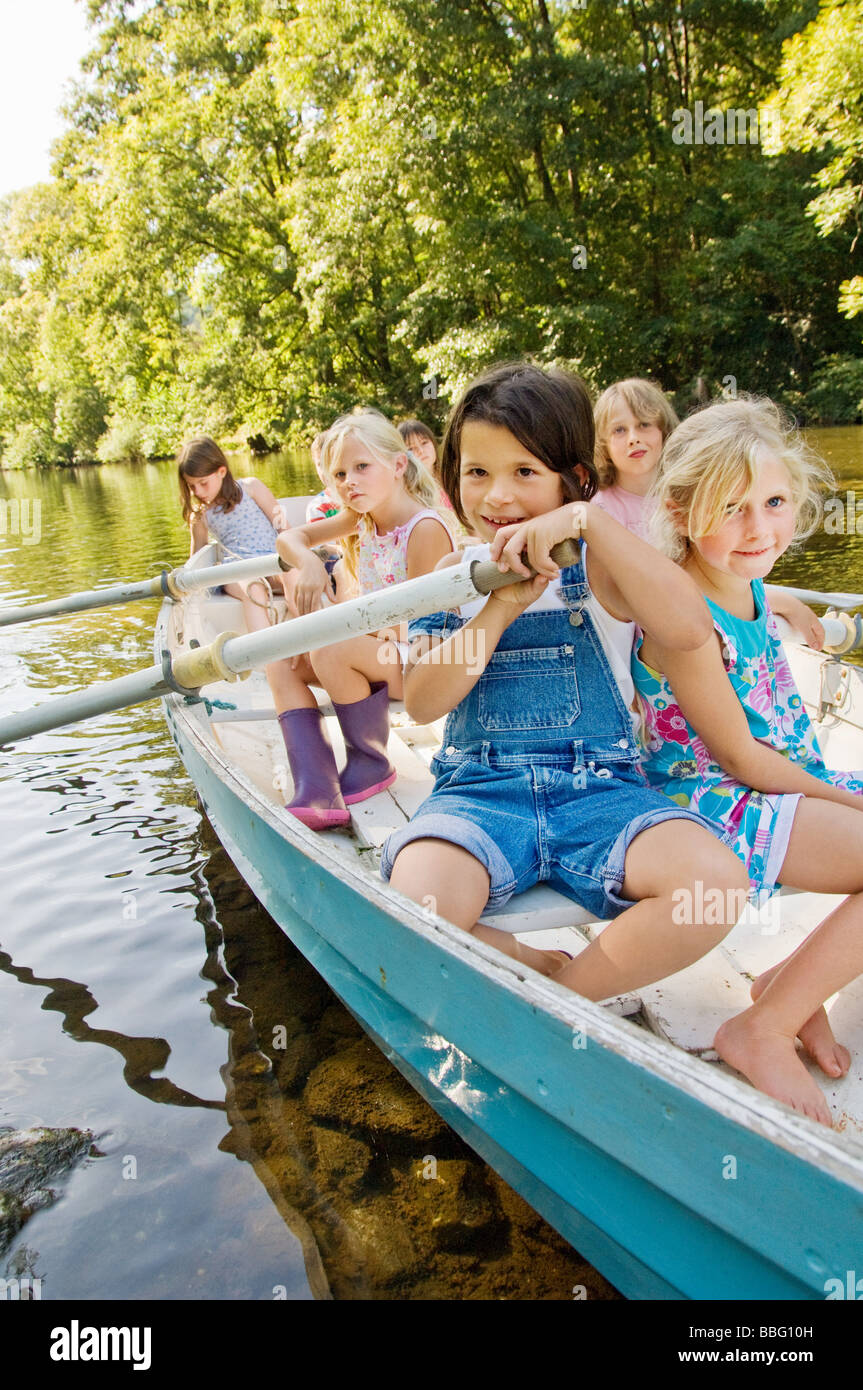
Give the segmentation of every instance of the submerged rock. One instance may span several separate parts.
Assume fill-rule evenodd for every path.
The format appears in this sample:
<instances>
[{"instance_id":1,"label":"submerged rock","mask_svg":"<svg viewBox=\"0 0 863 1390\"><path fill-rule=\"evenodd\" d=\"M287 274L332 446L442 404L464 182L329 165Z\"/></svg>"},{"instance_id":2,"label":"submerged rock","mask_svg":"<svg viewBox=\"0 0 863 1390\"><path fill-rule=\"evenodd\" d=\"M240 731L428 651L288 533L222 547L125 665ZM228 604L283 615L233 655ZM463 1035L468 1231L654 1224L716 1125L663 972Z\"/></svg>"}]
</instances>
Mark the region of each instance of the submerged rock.
<instances>
[{"instance_id":1,"label":"submerged rock","mask_svg":"<svg viewBox=\"0 0 863 1390\"><path fill-rule=\"evenodd\" d=\"M364 1037L336 1052L319 1064L311 1074L304 1093L304 1102L312 1118L334 1127L348 1124L359 1130L373 1131L391 1150L416 1155L435 1151L432 1146L444 1144L449 1134L447 1126L425 1102L403 1082L379 1051Z\"/></svg>"},{"instance_id":2,"label":"submerged rock","mask_svg":"<svg viewBox=\"0 0 863 1390\"><path fill-rule=\"evenodd\" d=\"M59 1196L54 1188L68 1173L78 1160L88 1152L93 1142L92 1132L73 1129L36 1128L18 1131L0 1127L0 1255L6 1251L23 1225L36 1211L51 1205Z\"/></svg>"},{"instance_id":3,"label":"submerged rock","mask_svg":"<svg viewBox=\"0 0 863 1390\"><path fill-rule=\"evenodd\" d=\"M435 1162L435 1177L420 1179L413 1189L426 1210L437 1246L442 1249L456 1250L473 1249L477 1237L490 1237L503 1223L502 1213L484 1179L483 1168L474 1162L452 1159L442 1159Z\"/></svg>"},{"instance_id":4,"label":"submerged rock","mask_svg":"<svg viewBox=\"0 0 863 1390\"><path fill-rule=\"evenodd\" d=\"M341 1131L315 1126L313 1130L317 1158L331 1181L352 1198L358 1196L363 1190L368 1173L374 1159L372 1151L368 1145Z\"/></svg>"}]
</instances>

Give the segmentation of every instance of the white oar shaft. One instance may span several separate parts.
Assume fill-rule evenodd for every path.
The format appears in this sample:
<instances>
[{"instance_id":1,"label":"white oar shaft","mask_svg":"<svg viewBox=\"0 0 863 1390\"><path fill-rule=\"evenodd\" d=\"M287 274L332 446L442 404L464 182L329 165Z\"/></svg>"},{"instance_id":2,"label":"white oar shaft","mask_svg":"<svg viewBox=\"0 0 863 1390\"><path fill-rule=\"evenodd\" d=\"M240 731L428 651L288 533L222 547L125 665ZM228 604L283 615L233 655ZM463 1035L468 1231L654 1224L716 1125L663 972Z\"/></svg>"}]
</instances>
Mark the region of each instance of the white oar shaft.
<instances>
[{"instance_id":1,"label":"white oar shaft","mask_svg":"<svg viewBox=\"0 0 863 1390\"><path fill-rule=\"evenodd\" d=\"M846 636L846 630L844 624L840 621L836 619L823 618L821 619L825 634L824 648L828 648L839 647L843 642Z\"/></svg>"},{"instance_id":2,"label":"white oar shaft","mask_svg":"<svg viewBox=\"0 0 863 1390\"><path fill-rule=\"evenodd\" d=\"M277 574L279 570L279 556L273 553L195 570L183 567L150 579L103 589L79 592L42 603L0 611L0 627L66 614L71 614L102 607L124 604L135 600L181 593L189 593L233 582L240 582Z\"/></svg>"},{"instance_id":3,"label":"white oar shaft","mask_svg":"<svg viewBox=\"0 0 863 1390\"><path fill-rule=\"evenodd\" d=\"M518 580L518 574L500 572L493 562L467 562L289 621L264 631L217 642L218 656L213 659L210 648L183 652L172 662L172 680L188 694L219 678L219 674L230 677L313 648L339 642L348 637L399 624L410 618L457 606ZM0 718L0 745L167 694L172 687L158 666L95 687L49 701L35 709ZM571 562L562 555L560 563Z\"/></svg>"},{"instance_id":4,"label":"white oar shaft","mask_svg":"<svg viewBox=\"0 0 863 1390\"><path fill-rule=\"evenodd\" d=\"M0 744L5 745L52 729L79 722L95 716L146 702L169 692L170 688L159 665L144 670L53 699L35 708L3 717L0 721Z\"/></svg>"},{"instance_id":5,"label":"white oar shaft","mask_svg":"<svg viewBox=\"0 0 863 1390\"><path fill-rule=\"evenodd\" d=\"M175 587L185 593L195 592L207 588L279 574L279 558L277 553L273 552L266 555L231 561L197 570L184 568L173 571L169 578Z\"/></svg>"},{"instance_id":6,"label":"white oar shaft","mask_svg":"<svg viewBox=\"0 0 863 1390\"><path fill-rule=\"evenodd\" d=\"M165 595L168 591L163 586L161 576L134 583L114 586L110 588L76 593L42 603L19 608L13 608L0 611L0 627L59 615L85 611L90 609L121 604L139 599Z\"/></svg>"},{"instance_id":7,"label":"white oar shaft","mask_svg":"<svg viewBox=\"0 0 863 1390\"><path fill-rule=\"evenodd\" d=\"M428 575L299 617L259 632L234 638L226 642L222 650L222 658L229 669L239 673L358 635L398 625L410 618L459 607L491 589L515 582L520 577L510 573L502 574L493 563L465 562Z\"/></svg>"}]
</instances>

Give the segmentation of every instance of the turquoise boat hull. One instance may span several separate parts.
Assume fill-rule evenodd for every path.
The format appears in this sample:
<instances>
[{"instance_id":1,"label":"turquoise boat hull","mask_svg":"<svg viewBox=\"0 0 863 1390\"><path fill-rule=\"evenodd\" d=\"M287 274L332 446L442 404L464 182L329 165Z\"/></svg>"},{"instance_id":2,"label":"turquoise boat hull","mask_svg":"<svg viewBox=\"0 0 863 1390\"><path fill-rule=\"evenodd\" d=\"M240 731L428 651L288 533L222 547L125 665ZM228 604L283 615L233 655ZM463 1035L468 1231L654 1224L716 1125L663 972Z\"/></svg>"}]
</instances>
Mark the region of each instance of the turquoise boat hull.
<instances>
[{"instance_id":1,"label":"turquoise boat hull","mask_svg":"<svg viewBox=\"0 0 863 1390\"><path fill-rule=\"evenodd\" d=\"M824 1299L826 1282L860 1266L860 1220L863 1203L863 1156L856 1145L818 1127L640 1028L520 967L376 882L328 842L292 825L218 758L207 738L205 716L173 696L164 702L168 727L214 828L233 861L260 901L391 1060L442 1117L621 1292L634 1299Z\"/></svg>"}]
</instances>

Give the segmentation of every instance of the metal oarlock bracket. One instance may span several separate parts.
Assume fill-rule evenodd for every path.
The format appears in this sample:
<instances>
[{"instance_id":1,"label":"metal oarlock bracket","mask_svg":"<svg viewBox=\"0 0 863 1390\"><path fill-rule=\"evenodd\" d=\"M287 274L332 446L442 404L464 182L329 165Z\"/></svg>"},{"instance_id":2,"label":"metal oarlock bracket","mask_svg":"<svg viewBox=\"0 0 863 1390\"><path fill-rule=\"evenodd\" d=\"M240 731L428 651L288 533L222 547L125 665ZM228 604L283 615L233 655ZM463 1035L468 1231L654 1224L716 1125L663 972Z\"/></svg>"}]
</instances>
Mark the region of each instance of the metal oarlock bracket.
<instances>
[{"instance_id":1,"label":"metal oarlock bracket","mask_svg":"<svg viewBox=\"0 0 863 1390\"><path fill-rule=\"evenodd\" d=\"M174 576L176 571L167 571L163 570L158 581L165 596L178 601L184 597L183 591L177 586Z\"/></svg>"},{"instance_id":2,"label":"metal oarlock bracket","mask_svg":"<svg viewBox=\"0 0 863 1390\"><path fill-rule=\"evenodd\" d=\"M819 701L817 721L821 722L828 713L839 713L848 698L850 690L850 669L837 661L823 663L821 667Z\"/></svg>"},{"instance_id":3,"label":"metal oarlock bracket","mask_svg":"<svg viewBox=\"0 0 863 1390\"><path fill-rule=\"evenodd\" d=\"M166 649L162 649L160 656L162 677L166 685L176 693L185 696L196 696L197 690L182 686L176 679L172 666L171 653Z\"/></svg>"}]
</instances>

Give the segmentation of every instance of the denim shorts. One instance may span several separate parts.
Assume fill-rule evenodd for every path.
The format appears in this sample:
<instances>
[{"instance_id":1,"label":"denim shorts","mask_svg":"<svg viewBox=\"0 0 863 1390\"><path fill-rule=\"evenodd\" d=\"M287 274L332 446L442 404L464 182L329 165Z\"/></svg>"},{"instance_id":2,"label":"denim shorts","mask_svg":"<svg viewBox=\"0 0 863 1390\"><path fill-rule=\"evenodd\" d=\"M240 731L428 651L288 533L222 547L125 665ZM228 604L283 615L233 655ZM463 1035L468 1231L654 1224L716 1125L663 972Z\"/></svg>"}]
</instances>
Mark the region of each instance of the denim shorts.
<instances>
[{"instance_id":1,"label":"denim shorts","mask_svg":"<svg viewBox=\"0 0 863 1390\"><path fill-rule=\"evenodd\" d=\"M492 766L465 756L453 765L436 761L431 765L439 777L434 790L405 827L389 836L383 848L381 872L389 880L396 857L410 842L428 838L453 842L471 853L487 869L490 879L489 907L496 907L543 880L599 918L614 918L633 904L621 895L626 852L633 839L643 831L670 819L693 821L721 840L722 832L700 815L688 811L647 786L639 770L633 766L562 769L559 758L534 757L528 765L522 755Z\"/></svg>"}]
</instances>

